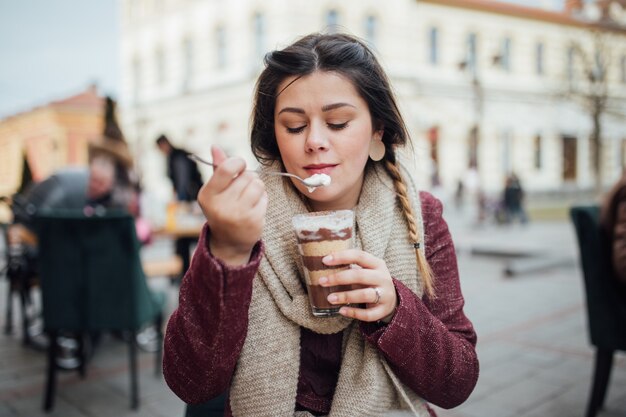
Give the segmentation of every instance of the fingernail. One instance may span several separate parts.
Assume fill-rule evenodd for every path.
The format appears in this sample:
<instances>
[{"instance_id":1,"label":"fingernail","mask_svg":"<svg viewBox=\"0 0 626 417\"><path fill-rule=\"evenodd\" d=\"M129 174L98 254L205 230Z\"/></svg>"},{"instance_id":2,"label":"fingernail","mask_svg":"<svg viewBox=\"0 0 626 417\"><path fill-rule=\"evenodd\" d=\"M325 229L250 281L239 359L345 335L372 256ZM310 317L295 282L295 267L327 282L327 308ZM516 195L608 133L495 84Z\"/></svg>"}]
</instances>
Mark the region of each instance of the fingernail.
<instances>
[{"instance_id":1,"label":"fingernail","mask_svg":"<svg viewBox=\"0 0 626 417\"><path fill-rule=\"evenodd\" d=\"M328 255L323 258L322 257L322 262L326 264L331 263L333 259L332 255Z\"/></svg>"},{"instance_id":2,"label":"fingernail","mask_svg":"<svg viewBox=\"0 0 626 417\"><path fill-rule=\"evenodd\" d=\"M320 278L319 279L319 283L323 285L328 283L329 279L326 277L322 277Z\"/></svg>"},{"instance_id":3,"label":"fingernail","mask_svg":"<svg viewBox=\"0 0 626 417\"><path fill-rule=\"evenodd\" d=\"M336 295L332 294L327 297L328 301L332 303L332 302L336 302L338 299L338 297Z\"/></svg>"}]
</instances>

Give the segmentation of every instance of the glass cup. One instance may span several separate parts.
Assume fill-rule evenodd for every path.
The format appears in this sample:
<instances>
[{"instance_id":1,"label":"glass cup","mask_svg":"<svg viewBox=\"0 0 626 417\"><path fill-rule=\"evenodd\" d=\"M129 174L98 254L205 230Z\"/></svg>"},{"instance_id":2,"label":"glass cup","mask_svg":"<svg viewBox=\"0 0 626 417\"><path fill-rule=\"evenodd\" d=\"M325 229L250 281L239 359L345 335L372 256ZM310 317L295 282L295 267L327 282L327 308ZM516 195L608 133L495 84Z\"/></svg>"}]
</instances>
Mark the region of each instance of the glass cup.
<instances>
[{"instance_id":1,"label":"glass cup","mask_svg":"<svg viewBox=\"0 0 626 417\"><path fill-rule=\"evenodd\" d=\"M327 298L330 293L351 290L351 285L341 286L322 287L319 283L319 279L332 273L350 268L350 265L327 266L322 262L322 258L328 255L354 246L353 234L354 214L353 210L339 210L308 213L294 216L292 220L298 243L298 247L302 260L309 299L313 316L324 317L337 315L341 305L334 305L328 302Z\"/></svg>"}]
</instances>

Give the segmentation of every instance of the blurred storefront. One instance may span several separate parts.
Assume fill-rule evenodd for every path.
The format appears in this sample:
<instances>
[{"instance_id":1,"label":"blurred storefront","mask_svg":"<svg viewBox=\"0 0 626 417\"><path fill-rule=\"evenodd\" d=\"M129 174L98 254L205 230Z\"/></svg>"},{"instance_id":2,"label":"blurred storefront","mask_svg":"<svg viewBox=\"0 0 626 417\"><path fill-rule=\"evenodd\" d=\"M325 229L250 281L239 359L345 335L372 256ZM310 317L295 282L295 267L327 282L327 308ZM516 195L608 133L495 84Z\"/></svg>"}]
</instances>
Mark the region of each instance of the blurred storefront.
<instances>
[{"instance_id":1,"label":"blurred storefront","mask_svg":"<svg viewBox=\"0 0 626 417\"><path fill-rule=\"evenodd\" d=\"M9 196L17 192L31 180L40 181L61 167L87 164L87 145L89 140L96 137L102 130L104 102L93 86L78 94L34 108L30 110L10 116L0 121L0 196ZM5 211L0 216L6 217Z\"/></svg>"},{"instance_id":2,"label":"blurred storefront","mask_svg":"<svg viewBox=\"0 0 626 417\"><path fill-rule=\"evenodd\" d=\"M163 163L154 146L154 139L165 132L175 144L207 156L211 144L218 143L230 153L251 159L248 142L248 126L254 82L260 71L264 52L286 45L302 34L317 31L348 31L361 37L374 46L391 77L414 142L416 168L424 186L438 185L452 191L460 179L476 174L480 189L494 192L501 189L508 174L514 171L523 181L528 191L581 190L593 188L595 175L592 161L592 122L589 92L596 87L604 89L606 104L600 119L602 124L602 179L607 185L616 179L626 160L626 2L611 0L588 2L568 0L563 10L546 10L487 0L396 0L386 4L373 0L264 2L242 1L123 0L121 4L122 122L139 157L146 189L165 188ZM601 39L602 51L610 51L611 60L601 69L603 83L589 82L583 61L589 56L598 61L602 52L594 39ZM576 44L584 54L576 58Z\"/></svg>"}]
</instances>

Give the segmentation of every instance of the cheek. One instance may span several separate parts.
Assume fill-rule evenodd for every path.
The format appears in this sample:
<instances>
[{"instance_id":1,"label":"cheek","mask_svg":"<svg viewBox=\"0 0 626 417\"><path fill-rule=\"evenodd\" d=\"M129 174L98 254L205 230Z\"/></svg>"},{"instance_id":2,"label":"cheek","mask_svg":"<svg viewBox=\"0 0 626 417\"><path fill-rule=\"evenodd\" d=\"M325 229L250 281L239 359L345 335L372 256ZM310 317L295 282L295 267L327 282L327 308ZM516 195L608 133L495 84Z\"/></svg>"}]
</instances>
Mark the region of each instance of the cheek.
<instances>
[{"instance_id":1,"label":"cheek","mask_svg":"<svg viewBox=\"0 0 626 417\"><path fill-rule=\"evenodd\" d=\"M282 138L278 135L276 135L277 145L280 155L281 160L286 167L289 167L291 162L297 155L298 145L297 141L293 140L287 140L293 138Z\"/></svg>"},{"instance_id":2,"label":"cheek","mask_svg":"<svg viewBox=\"0 0 626 417\"><path fill-rule=\"evenodd\" d=\"M369 149L370 141L369 136L367 136L367 132L365 132L360 136L368 138L365 140L354 140L351 144L345 151L348 155L351 155L351 158L354 164L361 164L364 166L367 161L369 157Z\"/></svg>"}]
</instances>

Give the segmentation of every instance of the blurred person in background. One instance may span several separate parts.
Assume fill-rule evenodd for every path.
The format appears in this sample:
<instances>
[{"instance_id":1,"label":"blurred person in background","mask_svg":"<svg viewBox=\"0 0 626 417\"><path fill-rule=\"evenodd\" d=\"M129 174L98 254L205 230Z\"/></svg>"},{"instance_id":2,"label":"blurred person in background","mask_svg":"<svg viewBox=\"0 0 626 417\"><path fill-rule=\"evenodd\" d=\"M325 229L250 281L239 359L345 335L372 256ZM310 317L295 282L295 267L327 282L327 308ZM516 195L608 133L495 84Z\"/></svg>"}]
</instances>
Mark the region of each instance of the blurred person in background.
<instances>
[{"instance_id":1,"label":"blurred person in background","mask_svg":"<svg viewBox=\"0 0 626 417\"><path fill-rule=\"evenodd\" d=\"M91 214L91 209L106 208L118 208L126 210L135 217L139 216L139 183L134 177L133 166L133 159L126 141L117 122L115 114L115 102L107 96L105 111L105 126L103 135L90 142L88 151L89 157L89 172L86 196L86 214Z\"/></svg>"},{"instance_id":2,"label":"blurred person in background","mask_svg":"<svg viewBox=\"0 0 626 417\"><path fill-rule=\"evenodd\" d=\"M103 134L88 143L88 167L65 167L56 171L42 182L32 183L13 198L16 222L25 224L32 229L32 218L39 209L81 209L88 215L108 209L123 209L137 218L140 214L138 194L139 185L133 174L133 158L115 117L115 102L107 97L105 103Z\"/></svg>"},{"instance_id":3,"label":"blurred person in background","mask_svg":"<svg viewBox=\"0 0 626 417\"><path fill-rule=\"evenodd\" d=\"M190 202L195 201L198 193L203 184L202 176L195 161L188 158L189 152L183 149L174 147L166 136L163 134L157 138L156 143L159 149L167 158L167 176L170 178L177 201Z\"/></svg>"},{"instance_id":4,"label":"blurred person in background","mask_svg":"<svg viewBox=\"0 0 626 417\"><path fill-rule=\"evenodd\" d=\"M115 117L115 102L107 97L105 101L104 128L102 135L90 141L88 147L88 167L66 167L58 170L42 181L30 184L20 193L15 195L12 200L13 222L9 227L9 244L16 249L11 251L10 255L21 259L9 259L10 267L8 273L10 279L32 280L37 278L38 241L36 233L35 217L38 212L50 209L56 209L81 211L88 216L105 214L108 209L128 211L134 217L139 241L146 244L150 238L150 226L140 218L139 195L139 185L133 174L133 158ZM59 337L61 349L56 360L62 368L73 368L79 364L76 357L78 344L70 334ZM43 345L48 341L42 341L39 332L32 335L36 344Z\"/></svg>"},{"instance_id":5,"label":"blurred person in background","mask_svg":"<svg viewBox=\"0 0 626 417\"><path fill-rule=\"evenodd\" d=\"M174 147L171 143L166 135L162 134L156 139L156 144L159 149L167 158L167 175L171 181L173 188L175 197L177 202L186 203L190 203L195 202L199 191L203 184L202 176L195 161L191 160L188 156L190 153L183 149ZM189 267L191 246L196 242L195 238L184 237L176 239L175 243L176 249L176 254L180 256L182 261L182 275L186 272Z\"/></svg>"},{"instance_id":6,"label":"blurred person in background","mask_svg":"<svg viewBox=\"0 0 626 417\"><path fill-rule=\"evenodd\" d=\"M612 267L615 278L621 282L626 290L626 169L624 169L621 177L606 195L601 208L600 222L603 234L609 244Z\"/></svg>"},{"instance_id":7,"label":"blurred person in background","mask_svg":"<svg viewBox=\"0 0 626 417\"><path fill-rule=\"evenodd\" d=\"M512 173L506 177L503 195L503 203L505 214L504 218L506 223L511 223L518 218L521 224L526 224L528 219L524 207L524 191L519 179L515 173Z\"/></svg>"},{"instance_id":8,"label":"blurred person in background","mask_svg":"<svg viewBox=\"0 0 626 417\"><path fill-rule=\"evenodd\" d=\"M464 190L464 183L462 179L457 180L457 184L454 195L454 201L455 207L457 211L462 211L464 204L465 193Z\"/></svg>"}]
</instances>

